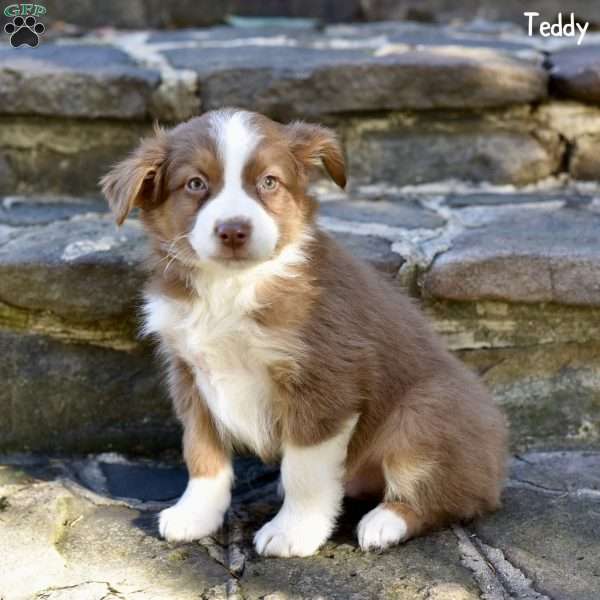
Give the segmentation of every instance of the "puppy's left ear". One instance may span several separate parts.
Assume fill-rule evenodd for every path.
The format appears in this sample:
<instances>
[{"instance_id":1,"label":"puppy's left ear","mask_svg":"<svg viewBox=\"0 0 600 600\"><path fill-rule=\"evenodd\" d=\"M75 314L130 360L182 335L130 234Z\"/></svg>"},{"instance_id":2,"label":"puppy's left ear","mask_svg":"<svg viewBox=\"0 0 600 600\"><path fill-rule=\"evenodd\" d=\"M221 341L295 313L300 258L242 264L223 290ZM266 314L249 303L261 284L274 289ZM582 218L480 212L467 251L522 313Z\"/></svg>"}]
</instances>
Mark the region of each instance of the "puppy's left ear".
<instances>
[{"instance_id":1,"label":"puppy's left ear","mask_svg":"<svg viewBox=\"0 0 600 600\"><path fill-rule=\"evenodd\" d=\"M344 157L340 143L335 133L330 129L317 125L300 122L295 122L284 127L289 138L292 152L298 161L307 169L317 166L323 166L329 175L339 187L344 188L346 184L346 174Z\"/></svg>"},{"instance_id":2,"label":"puppy's left ear","mask_svg":"<svg viewBox=\"0 0 600 600\"><path fill-rule=\"evenodd\" d=\"M161 168L166 160L167 152L166 133L162 129L155 127L155 137L143 139L138 148L127 158L113 167L110 172L100 180L102 191L107 199L118 225L122 224L134 207L149 208L159 203L161 191Z\"/></svg>"}]
</instances>

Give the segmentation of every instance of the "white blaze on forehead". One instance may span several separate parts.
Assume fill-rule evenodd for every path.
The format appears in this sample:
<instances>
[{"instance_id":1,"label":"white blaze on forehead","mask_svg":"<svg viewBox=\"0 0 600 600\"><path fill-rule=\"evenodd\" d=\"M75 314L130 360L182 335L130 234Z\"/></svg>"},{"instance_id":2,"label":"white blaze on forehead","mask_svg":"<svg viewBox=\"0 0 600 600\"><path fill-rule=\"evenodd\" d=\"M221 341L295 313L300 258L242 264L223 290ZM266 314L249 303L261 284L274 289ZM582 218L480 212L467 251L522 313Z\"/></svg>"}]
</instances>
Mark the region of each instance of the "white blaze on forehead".
<instances>
[{"instance_id":1,"label":"white blaze on forehead","mask_svg":"<svg viewBox=\"0 0 600 600\"><path fill-rule=\"evenodd\" d=\"M252 153L260 140L260 135L251 122L249 113L241 111L233 112L222 111L214 114L210 127L217 144L218 152L224 168L224 187L241 187L243 170Z\"/></svg>"},{"instance_id":2,"label":"white blaze on forehead","mask_svg":"<svg viewBox=\"0 0 600 600\"><path fill-rule=\"evenodd\" d=\"M238 218L249 222L252 230L248 244L248 253L250 258L261 260L269 258L274 250L279 236L278 227L275 221L256 200L245 191L243 185L243 172L260 140L261 136L252 122L252 114L244 111L220 111L212 114L211 131L216 143L219 159L223 168L223 189L200 210L190 237L191 244L201 259L207 259L217 256L220 243L215 234L215 226L225 221Z\"/></svg>"}]
</instances>

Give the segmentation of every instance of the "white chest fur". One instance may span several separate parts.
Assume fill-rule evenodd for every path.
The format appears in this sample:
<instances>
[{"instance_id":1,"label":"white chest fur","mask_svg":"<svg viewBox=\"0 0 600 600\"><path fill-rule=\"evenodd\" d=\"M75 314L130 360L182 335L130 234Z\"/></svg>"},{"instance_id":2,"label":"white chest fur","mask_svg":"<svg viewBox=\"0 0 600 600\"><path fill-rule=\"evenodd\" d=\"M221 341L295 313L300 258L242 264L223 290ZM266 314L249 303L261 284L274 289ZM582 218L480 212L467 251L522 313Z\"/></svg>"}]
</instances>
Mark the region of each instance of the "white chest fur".
<instances>
[{"instance_id":1,"label":"white chest fur","mask_svg":"<svg viewBox=\"0 0 600 600\"><path fill-rule=\"evenodd\" d=\"M216 298L197 299L193 302L183 302L155 296L147 298L145 309L146 315L146 331L160 334L170 349L176 353L193 368L197 384L219 427L234 440L259 453L272 446L272 398L273 390L267 367L276 358L258 325L230 304Z\"/></svg>"},{"instance_id":2,"label":"white chest fur","mask_svg":"<svg viewBox=\"0 0 600 600\"><path fill-rule=\"evenodd\" d=\"M192 366L197 384L220 430L235 443L243 445L261 455L277 445L274 435L273 400L274 388L268 368L279 361L290 361L290 345L280 336L266 330L248 315L257 307L255 297L256 284L266 276L287 275L280 260L267 271L244 277L215 277L198 282L194 299L176 300L165 296L148 294L144 307L145 320L144 333L160 335L168 348ZM285 266L298 262L298 254L295 254Z\"/></svg>"}]
</instances>

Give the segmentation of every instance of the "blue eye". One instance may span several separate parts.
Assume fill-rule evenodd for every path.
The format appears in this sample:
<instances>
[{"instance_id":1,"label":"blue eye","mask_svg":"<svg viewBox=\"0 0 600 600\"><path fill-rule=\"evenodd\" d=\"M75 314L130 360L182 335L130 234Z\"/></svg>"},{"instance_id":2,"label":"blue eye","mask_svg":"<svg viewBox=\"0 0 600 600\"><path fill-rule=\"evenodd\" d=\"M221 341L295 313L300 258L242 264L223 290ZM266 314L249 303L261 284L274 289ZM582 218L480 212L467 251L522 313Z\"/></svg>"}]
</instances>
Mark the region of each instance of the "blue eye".
<instances>
[{"instance_id":1,"label":"blue eye","mask_svg":"<svg viewBox=\"0 0 600 600\"><path fill-rule=\"evenodd\" d=\"M261 180L260 185L264 190L269 191L273 191L277 188L278 184L277 178L271 175L267 175Z\"/></svg>"},{"instance_id":2,"label":"blue eye","mask_svg":"<svg viewBox=\"0 0 600 600\"><path fill-rule=\"evenodd\" d=\"M208 188L207 184L203 178L196 176L189 179L186 185L187 190L194 193L205 192Z\"/></svg>"}]
</instances>

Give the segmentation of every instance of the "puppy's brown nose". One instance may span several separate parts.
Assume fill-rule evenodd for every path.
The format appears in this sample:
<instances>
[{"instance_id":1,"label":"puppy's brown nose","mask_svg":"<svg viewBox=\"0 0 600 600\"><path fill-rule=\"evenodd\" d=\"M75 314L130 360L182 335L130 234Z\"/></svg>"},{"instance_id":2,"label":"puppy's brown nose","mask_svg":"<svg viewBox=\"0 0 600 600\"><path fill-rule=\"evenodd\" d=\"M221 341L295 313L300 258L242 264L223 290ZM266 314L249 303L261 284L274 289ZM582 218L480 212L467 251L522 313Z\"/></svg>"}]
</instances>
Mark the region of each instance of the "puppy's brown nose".
<instances>
[{"instance_id":1,"label":"puppy's brown nose","mask_svg":"<svg viewBox=\"0 0 600 600\"><path fill-rule=\"evenodd\" d=\"M250 237L252 228L249 222L241 219L231 219L218 224L215 227L215 233L223 245L235 249L240 248L246 244Z\"/></svg>"}]
</instances>

